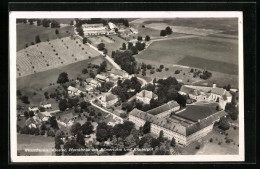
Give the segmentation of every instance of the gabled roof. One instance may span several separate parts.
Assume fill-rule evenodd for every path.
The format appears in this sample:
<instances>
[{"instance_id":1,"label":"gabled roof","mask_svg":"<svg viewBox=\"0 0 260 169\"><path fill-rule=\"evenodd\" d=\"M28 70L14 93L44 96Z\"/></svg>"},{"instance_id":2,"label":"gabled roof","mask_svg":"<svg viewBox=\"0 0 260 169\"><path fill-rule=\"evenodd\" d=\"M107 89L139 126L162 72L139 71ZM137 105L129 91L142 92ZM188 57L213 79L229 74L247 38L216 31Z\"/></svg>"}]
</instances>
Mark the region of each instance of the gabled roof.
<instances>
[{"instance_id":1,"label":"gabled roof","mask_svg":"<svg viewBox=\"0 0 260 169\"><path fill-rule=\"evenodd\" d=\"M161 113L172 109L179 106L179 104L175 101L171 101L167 103L155 108L148 111L146 112L153 115L157 115Z\"/></svg>"},{"instance_id":2,"label":"gabled roof","mask_svg":"<svg viewBox=\"0 0 260 169\"><path fill-rule=\"evenodd\" d=\"M150 98L151 99L157 97L159 97L151 91L145 90L143 90L137 94L137 96L142 97Z\"/></svg>"},{"instance_id":3,"label":"gabled roof","mask_svg":"<svg viewBox=\"0 0 260 169\"><path fill-rule=\"evenodd\" d=\"M231 93L229 91L225 91L225 95L228 97L232 97Z\"/></svg>"},{"instance_id":4,"label":"gabled roof","mask_svg":"<svg viewBox=\"0 0 260 169\"><path fill-rule=\"evenodd\" d=\"M93 79L89 82L96 85L100 84L99 83L99 82Z\"/></svg>"},{"instance_id":5,"label":"gabled roof","mask_svg":"<svg viewBox=\"0 0 260 169\"><path fill-rule=\"evenodd\" d=\"M200 91L192 88L187 87L184 85L183 84L180 90L180 91L185 93L190 94L197 96L200 95Z\"/></svg>"},{"instance_id":6,"label":"gabled roof","mask_svg":"<svg viewBox=\"0 0 260 169\"><path fill-rule=\"evenodd\" d=\"M105 81L105 80L108 78L100 74L97 74L96 77L98 79L100 79Z\"/></svg>"},{"instance_id":7,"label":"gabled roof","mask_svg":"<svg viewBox=\"0 0 260 169\"><path fill-rule=\"evenodd\" d=\"M90 81L93 80L92 78L88 78L84 80L88 83L92 82Z\"/></svg>"},{"instance_id":8,"label":"gabled roof","mask_svg":"<svg viewBox=\"0 0 260 169\"><path fill-rule=\"evenodd\" d=\"M216 88L212 88L211 91L211 93L216 94L222 96L225 92L226 90L222 88L214 87Z\"/></svg>"},{"instance_id":9,"label":"gabled roof","mask_svg":"<svg viewBox=\"0 0 260 169\"><path fill-rule=\"evenodd\" d=\"M117 96L113 94L109 93L110 94L106 94L101 97L101 101L104 102L109 102L109 101L117 99Z\"/></svg>"},{"instance_id":10,"label":"gabled roof","mask_svg":"<svg viewBox=\"0 0 260 169\"><path fill-rule=\"evenodd\" d=\"M69 85L68 90L76 93L78 90L78 89L71 86L70 87Z\"/></svg>"}]
</instances>

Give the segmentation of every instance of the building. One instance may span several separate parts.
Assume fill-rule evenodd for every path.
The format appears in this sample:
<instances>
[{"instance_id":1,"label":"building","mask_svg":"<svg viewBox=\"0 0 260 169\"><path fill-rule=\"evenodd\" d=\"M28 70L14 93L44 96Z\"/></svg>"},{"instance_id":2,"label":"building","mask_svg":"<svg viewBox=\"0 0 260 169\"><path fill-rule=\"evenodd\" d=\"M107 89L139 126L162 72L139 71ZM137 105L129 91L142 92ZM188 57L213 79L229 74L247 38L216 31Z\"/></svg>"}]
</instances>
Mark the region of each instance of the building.
<instances>
[{"instance_id":1,"label":"building","mask_svg":"<svg viewBox=\"0 0 260 169\"><path fill-rule=\"evenodd\" d=\"M48 109L52 107L53 106L49 103L44 104L40 105L40 106L46 108L44 109Z\"/></svg>"},{"instance_id":2,"label":"building","mask_svg":"<svg viewBox=\"0 0 260 169\"><path fill-rule=\"evenodd\" d=\"M122 79L125 78L126 79L130 78L129 74L123 70L117 69L112 69L110 72L110 76L115 79L120 79L118 78Z\"/></svg>"},{"instance_id":3,"label":"building","mask_svg":"<svg viewBox=\"0 0 260 169\"><path fill-rule=\"evenodd\" d=\"M130 30L133 34L138 34L138 31L135 29L131 27Z\"/></svg>"},{"instance_id":4,"label":"building","mask_svg":"<svg viewBox=\"0 0 260 169\"><path fill-rule=\"evenodd\" d=\"M101 85L101 83L94 79L92 79L89 84L90 86L94 87L94 88L102 86Z\"/></svg>"},{"instance_id":5,"label":"building","mask_svg":"<svg viewBox=\"0 0 260 169\"><path fill-rule=\"evenodd\" d=\"M151 99L153 99L157 100L158 98L158 96L151 91L143 90L142 91L136 94L136 100L137 100L144 103L145 104L150 104Z\"/></svg>"},{"instance_id":6,"label":"building","mask_svg":"<svg viewBox=\"0 0 260 169\"><path fill-rule=\"evenodd\" d=\"M94 91L94 90L93 86L87 85L85 85L85 87L86 91L90 92Z\"/></svg>"},{"instance_id":7,"label":"building","mask_svg":"<svg viewBox=\"0 0 260 169\"><path fill-rule=\"evenodd\" d=\"M183 95L187 95L192 99L194 99L198 101L214 101L219 103L220 108L225 109L226 104L231 102L232 100L232 96L230 92L225 89L216 87L216 84L213 84L213 87L194 86L189 86L183 85L181 88L179 92L179 94Z\"/></svg>"},{"instance_id":8,"label":"building","mask_svg":"<svg viewBox=\"0 0 260 169\"><path fill-rule=\"evenodd\" d=\"M84 24L83 23L82 28L84 32L84 35L103 35L107 34L108 29L106 29L108 28L102 25L104 24Z\"/></svg>"},{"instance_id":9,"label":"building","mask_svg":"<svg viewBox=\"0 0 260 169\"><path fill-rule=\"evenodd\" d=\"M79 96L81 92L82 93L83 92L78 89L74 87L70 86L68 88L68 94L71 96Z\"/></svg>"},{"instance_id":10,"label":"building","mask_svg":"<svg viewBox=\"0 0 260 169\"><path fill-rule=\"evenodd\" d=\"M162 118L168 117L170 116L172 112L176 112L180 109L180 105L175 101L171 101L158 107L150 110L146 112L157 117Z\"/></svg>"},{"instance_id":11,"label":"building","mask_svg":"<svg viewBox=\"0 0 260 169\"><path fill-rule=\"evenodd\" d=\"M100 102L102 106L107 108L112 106L118 101L118 97L117 96L110 93L108 93L104 94L104 95L100 97Z\"/></svg>"},{"instance_id":12,"label":"building","mask_svg":"<svg viewBox=\"0 0 260 169\"><path fill-rule=\"evenodd\" d=\"M107 77L100 74L97 74L96 77L97 80L102 83L107 82L109 81L109 77L108 79Z\"/></svg>"},{"instance_id":13,"label":"building","mask_svg":"<svg viewBox=\"0 0 260 169\"><path fill-rule=\"evenodd\" d=\"M114 30L118 27L113 23L111 22L108 22L108 25L109 29Z\"/></svg>"},{"instance_id":14,"label":"building","mask_svg":"<svg viewBox=\"0 0 260 169\"><path fill-rule=\"evenodd\" d=\"M36 106L32 106L27 108L29 109L27 110L35 112L39 111L39 108Z\"/></svg>"},{"instance_id":15,"label":"building","mask_svg":"<svg viewBox=\"0 0 260 169\"><path fill-rule=\"evenodd\" d=\"M144 125L146 121L151 122L151 132L159 136L160 131L163 131L165 137L170 140L174 137L177 144L185 146L191 143L200 139L205 136L212 131L215 122L220 120L220 118L225 116L228 114L224 111L218 111L215 109L215 105L211 105L212 107L208 106L194 105L188 107L184 110L169 117L165 118L158 117L148 113L149 112L144 112L135 108L135 109L130 112L129 117L129 121L133 122L136 128L138 129Z\"/></svg>"}]
</instances>

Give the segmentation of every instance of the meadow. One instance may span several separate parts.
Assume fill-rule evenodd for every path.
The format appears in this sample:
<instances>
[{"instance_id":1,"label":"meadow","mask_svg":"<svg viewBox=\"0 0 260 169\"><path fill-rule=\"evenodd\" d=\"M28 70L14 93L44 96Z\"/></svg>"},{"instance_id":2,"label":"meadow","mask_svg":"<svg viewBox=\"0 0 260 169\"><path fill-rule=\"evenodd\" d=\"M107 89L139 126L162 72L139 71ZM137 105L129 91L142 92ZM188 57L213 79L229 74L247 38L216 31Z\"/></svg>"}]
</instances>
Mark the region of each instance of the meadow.
<instances>
[{"instance_id":1,"label":"meadow","mask_svg":"<svg viewBox=\"0 0 260 169\"><path fill-rule=\"evenodd\" d=\"M17 33L17 47L16 51L18 51L22 49L24 49L26 44L30 46L32 41L33 42L35 43L35 38L38 34L40 36L40 40L43 42L49 40L57 39L58 37L63 38L61 37L66 37L74 34L73 26L68 26L60 28L57 28L59 30L59 34L57 36L55 32L56 28L50 28L46 28L42 26L38 26L20 23L16 25Z\"/></svg>"},{"instance_id":2,"label":"meadow","mask_svg":"<svg viewBox=\"0 0 260 169\"><path fill-rule=\"evenodd\" d=\"M196 38L176 39L161 41L154 42L144 51L137 55L137 59L138 58L146 60L151 60L155 62L158 61L167 63L172 64L177 64L211 70L229 74L237 74L238 56L238 45L236 40L228 39L227 40L219 38L210 37L198 37ZM223 67L223 63L226 68L219 69L219 67Z\"/></svg>"}]
</instances>

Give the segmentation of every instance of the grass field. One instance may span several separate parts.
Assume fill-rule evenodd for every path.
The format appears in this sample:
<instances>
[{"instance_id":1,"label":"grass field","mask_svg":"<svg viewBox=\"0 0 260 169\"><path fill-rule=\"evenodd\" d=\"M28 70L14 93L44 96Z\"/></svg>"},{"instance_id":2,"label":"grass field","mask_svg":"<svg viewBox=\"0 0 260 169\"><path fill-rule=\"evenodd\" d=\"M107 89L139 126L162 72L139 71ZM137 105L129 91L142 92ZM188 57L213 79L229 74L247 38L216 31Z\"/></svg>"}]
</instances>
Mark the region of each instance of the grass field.
<instances>
[{"instance_id":1,"label":"grass field","mask_svg":"<svg viewBox=\"0 0 260 169\"><path fill-rule=\"evenodd\" d=\"M234 18L190 18L182 18L162 19L157 19L151 18L153 19L148 19L138 20L139 24L141 21L145 24L158 23L165 23L172 26L182 26L198 28L205 29L214 29L223 31L227 34L237 35L238 33L238 19Z\"/></svg>"},{"instance_id":2,"label":"grass field","mask_svg":"<svg viewBox=\"0 0 260 169\"><path fill-rule=\"evenodd\" d=\"M52 137L41 136L27 135L17 134L17 148L18 156L38 156L36 155L49 156L54 155L50 149L53 149L54 147L54 138ZM25 149L49 149L49 151L47 152L25 152Z\"/></svg>"},{"instance_id":3,"label":"grass field","mask_svg":"<svg viewBox=\"0 0 260 169\"><path fill-rule=\"evenodd\" d=\"M176 39L154 42L144 51L142 53L137 55L137 58L148 60L158 61L168 63L177 64L196 67L204 69L205 68L209 70L215 71L219 71L223 73L233 74L237 74L238 56L238 45L236 41L231 39L223 40L219 39L221 38L197 37L199 38ZM219 69L220 65L222 68L224 63L225 68Z\"/></svg>"},{"instance_id":4,"label":"grass field","mask_svg":"<svg viewBox=\"0 0 260 169\"><path fill-rule=\"evenodd\" d=\"M40 37L40 39L43 43L43 41L47 41L47 39L51 40L53 39L57 39L57 35L55 33L56 28L50 28L46 28L42 26L38 26L26 24L21 24L21 23L16 25L17 31L17 51L18 51L24 48L26 44L31 45L31 41L35 43L35 38L38 34ZM66 37L74 34L73 26L66 26L68 27L57 28L59 30L59 34L58 37ZM67 30L68 32L68 33L66 32Z\"/></svg>"}]
</instances>

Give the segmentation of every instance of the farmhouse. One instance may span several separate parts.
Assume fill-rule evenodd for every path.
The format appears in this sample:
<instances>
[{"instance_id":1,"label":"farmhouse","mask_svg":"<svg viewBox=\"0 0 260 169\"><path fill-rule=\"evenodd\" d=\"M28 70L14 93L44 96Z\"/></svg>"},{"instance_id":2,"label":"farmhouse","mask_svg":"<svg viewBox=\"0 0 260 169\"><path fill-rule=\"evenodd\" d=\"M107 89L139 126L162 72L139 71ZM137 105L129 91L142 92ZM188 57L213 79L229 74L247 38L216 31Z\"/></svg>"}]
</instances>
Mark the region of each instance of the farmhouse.
<instances>
[{"instance_id":1,"label":"farmhouse","mask_svg":"<svg viewBox=\"0 0 260 169\"><path fill-rule=\"evenodd\" d=\"M133 34L138 34L138 31L131 27L130 30Z\"/></svg>"},{"instance_id":2,"label":"farmhouse","mask_svg":"<svg viewBox=\"0 0 260 169\"><path fill-rule=\"evenodd\" d=\"M93 86L87 85L85 85L85 87L86 91L91 92L94 90Z\"/></svg>"},{"instance_id":3,"label":"farmhouse","mask_svg":"<svg viewBox=\"0 0 260 169\"><path fill-rule=\"evenodd\" d=\"M125 78L125 79L129 78L128 72L127 74L124 70L114 69L112 69L110 73L111 77L115 78L113 79L118 79L118 78L122 79Z\"/></svg>"},{"instance_id":4,"label":"farmhouse","mask_svg":"<svg viewBox=\"0 0 260 169\"><path fill-rule=\"evenodd\" d=\"M224 111L218 111L215 109L215 105L205 106L192 105L194 106L187 107L187 109L169 117L163 117L165 118L158 117L148 113L149 112L144 112L135 108L135 109L130 112L129 117L129 121L135 123L135 127L138 128L142 127L145 123L147 121L151 123L151 132L159 136L160 131L163 131L165 137L169 139L175 138L177 144L186 146L193 142L198 140L205 136L212 131L214 123L222 117L226 116L228 114Z\"/></svg>"},{"instance_id":5,"label":"farmhouse","mask_svg":"<svg viewBox=\"0 0 260 169\"><path fill-rule=\"evenodd\" d=\"M97 81L104 83L102 82L108 82L109 81L109 77L108 79L107 77L100 74L97 74L96 77Z\"/></svg>"},{"instance_id":6,"label":"farmhouse","mask_svg":"<svg viewBox=\"0 0 260 169\"><path fill-rule=\"evenodd\" d=\"M150 100L152 99L156 99L154 100L158 99L158 96L151 91L143 90L142 91L136 94L136 100L137 100L144 103L145 104L150 104Z\"/></svg>"},{"instance_id":7,"label":"farmhouse","mask_svg":"<svg viewBox=\"0 0 260 169\"><path fill-rule=\"evenodd\" d=\"M71 96L79 96L81 92L82 93L83 92L78 89L74 87L70 86L68 88L68 94Z\"/></svg>"},{"instance_id":8,"label":"farmhouse","mask_svg":"<svg viewBox=\"0 0 260 169\"><path fill-rule=\"evenodd\" d=\"M103 106L107 108L107 107L111 107L112 106L118 101L118 97L117 96L110 93L106 93L108 94L104 94L104 95L100 97L100 102L102 105Z\"/></svg>"},{"instance_id":9,"label":"farmhouse","mask_svg":"<svg viewBox=\"0 0 260 169\"><path fill-rule=\"evenodd\" d=\"M180 105L175 101L171 101L158 107L150 110L146 112L148 113L155 116L155 117L162 118L169 117L173 111L174 112L175 112L179 110L180 109Z\"/></svg>"},{"instance_id":10,"label":"farmhouse","mask_svg":"<svg viewBox=\"0 0 260 169\"><path fill-rule=\"evenodd\" d=\"M41 104L40 107L44 107L46 109L51 108L53 106L49 103L45 104Z\"/></svg>"}]
</instances>

